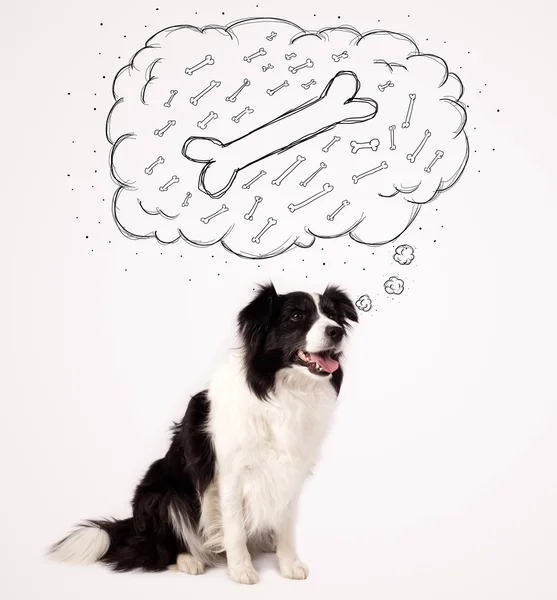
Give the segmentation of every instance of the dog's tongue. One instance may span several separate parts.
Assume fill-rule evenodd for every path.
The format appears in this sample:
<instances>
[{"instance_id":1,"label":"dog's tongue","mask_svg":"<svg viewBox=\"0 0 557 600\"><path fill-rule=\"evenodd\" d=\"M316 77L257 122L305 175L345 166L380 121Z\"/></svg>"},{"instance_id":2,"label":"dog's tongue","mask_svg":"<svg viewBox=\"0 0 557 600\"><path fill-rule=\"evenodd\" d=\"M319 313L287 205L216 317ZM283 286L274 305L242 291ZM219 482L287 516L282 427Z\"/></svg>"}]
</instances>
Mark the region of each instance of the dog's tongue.
<instances>
[{"instance_id":1,"label":"dog's tongue","mask_svg":"<svg viewBox=\"0 0 557 600\"><path fill-rule=\"evenodd\" d=\"M328 356L322 354L314 353L310 353L311 362L312 361L316 363L325 371L329 373L333 373L335 371L339 368L339 362Z\"/></svg>"}]
</instances>

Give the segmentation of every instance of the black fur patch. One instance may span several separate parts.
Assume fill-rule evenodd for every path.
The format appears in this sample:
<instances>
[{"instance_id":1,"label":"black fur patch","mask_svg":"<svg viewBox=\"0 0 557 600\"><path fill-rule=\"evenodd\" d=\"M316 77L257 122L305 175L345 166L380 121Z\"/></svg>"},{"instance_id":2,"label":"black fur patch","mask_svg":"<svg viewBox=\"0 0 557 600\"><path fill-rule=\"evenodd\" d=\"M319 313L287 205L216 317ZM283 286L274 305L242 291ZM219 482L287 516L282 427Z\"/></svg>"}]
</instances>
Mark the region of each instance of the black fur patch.
<instances>
[{"instance_id":1,"label":"black fur patch","mask_svg":"<svg viewBox=\"0 0 557 600\"><path fill-rule=\"evenodd\" d=\"M184 511L193 527L197 527L200 516L200 498L215 475L215 456L212 441L206 430L210 409L210 403L206 390L191 398L182 421L174 426L171 445L165 457L153 463L136 489L132 504L134 517L128 519L95 521L94 524L108 532L110 539L110 548L101 560L117 571L141 570L148 571L160 571L175 563L178 554L188 551L183 541L173 530L169 518L170 505L178 506Z\"/></svg>"},{"instance_id":2,"label":"black fur patch","mask_svg":"<svg viewBox=\"0 0 557 600\"><path fill-rule=\"evenodd\" d=\"M302 292L295 292L284 295L278 295L272 283L260 287L253 301L241 311L238 318L238 328L245 350L245 360L248 385L255 395L262 400L266 399L275 388L276 372L292 365L294 355L297 349L303 349L307 334L311 327L319 317L318 311L312 296ZM349 327L349 321L357 322L358 318L354 305L343 291L335 286L328 286L319 300L319 309L327 316L333 319L345 330ZM330 379L338 394L342 380L342 371L340 366ZM292 316L298 312L303 314L303 320L293 321Z\"/></svg>"}]
</instances>

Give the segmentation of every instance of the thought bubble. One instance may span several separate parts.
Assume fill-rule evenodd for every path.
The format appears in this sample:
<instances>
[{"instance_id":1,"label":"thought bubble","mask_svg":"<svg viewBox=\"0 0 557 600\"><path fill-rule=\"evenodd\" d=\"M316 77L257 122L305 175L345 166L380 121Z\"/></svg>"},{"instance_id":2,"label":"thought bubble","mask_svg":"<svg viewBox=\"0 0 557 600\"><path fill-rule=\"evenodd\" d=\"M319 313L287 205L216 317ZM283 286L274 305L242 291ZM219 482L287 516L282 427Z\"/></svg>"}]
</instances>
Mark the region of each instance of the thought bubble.
<instances>
[{"instance_id":1,"label":"thought bubble","mask_svg":"<svg viewBox=\"0 0 557 600\"><path fill-rule=\"evenodd\" d=\"M396 276L392 276L384 283L384 287L387 294L392 294L399 295L403 292L404 288L404 281Z\"/></svg>"},{"instance_id":2,"label":"thought bubble","mask_svg":"<svg viewBox=\"0 0 557 600\"><path fill-rule=\"evenodd\" d=\"M357 242L373 246L391 242L411 225L421 208L457 182L468 159L468 142L464 130L466 111L460 100L464 88L440 57L420 53L410 36L381 30L362 34L348 25L308 32L291 22L267 18L242 20L227 26L174 26L157 33L115 77L114 103L107 121L107 136L112 145L111 170L118 187L113 199L113 216L122 233L133 239L153 237L164 244L182 240L203 248L219 242L229 251L246 258L268 258L295 247L310 247L317 238L327 239L347 235Z\"/></svg>"},{"instance_id":3,"label":"thought bubble","mask_svg":"<svg viewBox=\"0 0 557 600\"><path fill-rule=\"evenodd\" d=\"M372 307L372 302L369 296L369 295L366 294L361 296L360 297L356 302L355 304L358 309L364 312L368 312Z\"/></svg>"},{"instance_id":4,"label":"thought bubble","mask_svg":"<svg viewBox=\"0 0 557 600\"><path fill-rule=\"evenodd\" d=\"M395 261L402 265L408 265L413 261L414 257L414 250L412 246L406 245L401 245L396 248L393 257Z\"/></svg>"}]
</instances>

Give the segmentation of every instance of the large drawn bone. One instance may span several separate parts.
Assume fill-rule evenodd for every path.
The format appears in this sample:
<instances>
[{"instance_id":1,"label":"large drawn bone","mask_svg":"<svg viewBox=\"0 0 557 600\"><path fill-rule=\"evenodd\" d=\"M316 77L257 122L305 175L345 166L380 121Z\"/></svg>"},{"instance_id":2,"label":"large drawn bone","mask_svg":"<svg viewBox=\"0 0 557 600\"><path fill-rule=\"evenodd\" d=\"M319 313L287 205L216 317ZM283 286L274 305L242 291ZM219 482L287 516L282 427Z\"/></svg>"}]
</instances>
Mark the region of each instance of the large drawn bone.
<instances>
[{"instance_id":1,"label":"large drawn bone","mask_svg":"<svg viewBox=\"0 0 557 600\"><path fill-rule=\"evenodd\" d=\"M340 71L328 82L320 96L291 109L267 123L238 138L226 143L211 137L193 136L187 139L182 150L183 155L192 162L204 163L199 176L199 189L214 199L222 197L232 185L239 171L268 157L294 147L340 125L359 123L372 119L378 110L376 100L356 97L361 85L355 73L348 71Z\"/></svg>"}]
</instances>

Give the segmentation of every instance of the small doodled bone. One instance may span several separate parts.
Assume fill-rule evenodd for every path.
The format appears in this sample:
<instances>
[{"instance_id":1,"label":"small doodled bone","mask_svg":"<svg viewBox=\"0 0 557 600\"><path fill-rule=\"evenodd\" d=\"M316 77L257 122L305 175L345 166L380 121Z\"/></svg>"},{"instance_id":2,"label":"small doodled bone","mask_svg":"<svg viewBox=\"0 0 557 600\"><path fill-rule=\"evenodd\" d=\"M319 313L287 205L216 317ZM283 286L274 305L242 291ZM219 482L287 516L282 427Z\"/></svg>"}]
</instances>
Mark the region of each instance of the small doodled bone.
<instances>
[{"instance_id":1,"label":"small doodled bone","mask_svg":"<svg viewBox=\"0 0 557 600\"><path fill-rule=\"evenodd\" d=\"M273 31L269 34L271 35L266 36L266 39L269 41L273 41L273 40L277 35L277 33Z\"/></svg>"},{"instance_id":2,"label":"small doodled bone","mask_svg":"<svg viewBox=\"0 0 557 600\"><path fill-rule=\"evenodd\" d=\"M284 88L289 86L289 83L287 79L283 83L276 87L272 89L267 89L266 91L269 96L272 96L279 91Z\"/></svg>"},{"instance_id":3,"label":"small doodled bone","mask_svg":"<svg viewBox=\"0 0 557 600\"><path fill-rule=\"evenodd\" d=\"M207 224L208 223L214 218L221 214L226 213L229 209L224 203L221 208L219 210L212 214L206 217L202 217L200 220L203 224Z\"/></svg>"},{"instance_id":4,"label":"small doodled bone","mask_svg":"<svg viewBox=\"0 0 557 600\"><path fill-rule=\"evenodd\" d=\"M159 191L164 192L168 191L169 188L174 184L179 182L179 178L175 175L173 175L169 181L168 181L163 185L159 187Z\"/></svg>"},{"instance_id":5,"label":"small doodled bone","mask_svg":"<svg viewBox=\"0 0 557 600\"><path fill-rule=\"evenodd\" d=\"M345 206L349 206L350 202L347 200L343 200L343 201L332 213L327 215L327 220L332 221L334 221L336 217L341 211Z\"/></svg>"},{"instance_id":6,"label":"small doodled bone","mask_svg":"<svg viewBox=\"0 0 557 600\"><path fill-rule=\"evenodd\" d=\"M332 58L334 62L338 62L342 59L348 58L348 53L345 49L343 52L337 55L335 54L334 54L330 57Z\"/></svg>"},{"instance_id":7,"label":"small doodled bone","mask_svg":"<svg viewBox=\"0 0 557 600\"><path fill-rule=\"evenodd\" d=\"M437 161L443 158L444 154L445 153L441 150L437 150L434 157L428 166L425 167L424 170L426 173L430 173L433 167Z\"/></svg>"},{"instance_id":8,"label":"small doodled bone","mask_svg":"<svg viewBox=\"0 0 557 600\"><path fill-rule=\"evenodd\" d=\"M328 183L325 183L321 191L301 202L296 204L291 203L288 206L289 211L292 213L310 204L316 200L333 191L335 187Z\"/></svg>"},{"instance_id":9,"label":"small doodled bone","mask_svg":"<svg viewBox=\"0 0 557 600\"><path fill-rule=\"evenodd\" d=\"M325 145L322 149L323 152L328 153L332 146L337 142L341 140L341 137L335 135L328 144Z\"/></svg>"},{"instance_id":10,"label":"small doodled bone","mask_svg":"<svg viewBox=\"0 0 557 600\"><path fill-rule=\"evenodd\" d=\"M360 181L359 180L371 175L372 175L384 169L388 169L388 165L386 161L382 161L380 165L370 170L364 172L360 174L352 176L353 183L356 184Z\"/></svg>"},{"instance_id":11,"label":"small doodled bone","mask_svg":"<svg viewBox=\"0 0 557 600\"><path fill-rule=\"evenodd\" d=\"M396 127L395 125L391 125L390 127L389 125L390 137L390 150L392 151L396 150L395 139L395 133Z\"/></svg>"},{"instance_id":12,"label":"small doodled bone","mask_svg":"<svg viewBox=\"0 0 557 600\"><path fill-rule=\"evenodd\" d=\"M411 93L410 95L409 93L409 104L405 120L402 124L402 128L405 129L405 128L409 128L411 122L411 118L416 98L416 94Z\"/></svg>"},{"instance_id":13,"label":"small doodled bone","mask_svg":"<svg viewBox=\"0 0 557 600\"><path fill-rule=\"evenodd\" d=\"M245 78L243 81L242 85L231 95L226 97L225 101L234 103L236 100L238 96L244 88L249 86L251 82L250 81L249 79Z\"/></svg>"},{"instance_id":14,"label":"small doodled bone","mask_svg":"<svg viewBox=\"0 0 557 600\"><path fill-rule=\"evenodd\" d=\"M252 107L246 106L241 112L231 118L232 121L237 124L242 118L244 116L247 114L251 114L255 111L251 108Z\"/></svg>"},{"instance_id":15,"label":"small doodled bone","mask_svg":"<svg viewBox=\"0 0 557 600\"><path fill-rule=\"evenodd\" d=\"M162 128L161 129L157 129L154 131L154 135L156 135L162 138L168 129L176 124L176 120L169 120L166 125Z\"/></svg>"},{"instance_id":16,"label":"small doodled bone","mask_svg":"<svg viewBox=\"0 0 557 600\"><path fill-rule=\"evenodd\" d=\"M266 66L262 66L262 71L265 72L268 70L274 69L274 65L273 65L270 63L269 62Z\"/></svg>"},{"instance_id":17,"label":"small doodled bone","mask_svg":"<svg viewBox=\"0 0 557 600\"><path fill-rule=\"evenodd\" d=\"M152 175L155 167L158 165L162 165L165 161L163 157L159 156L152 164L145 168L145 173L148 175Z\"/></svg>"},{"instance_id":18,"label":"small doodled bone","mask_svg":"<svg viewBox=\"0 0 557 600\"><path fill-rule=\"evenodd\" d=\"M188 159L201 165L199 175L198 188L204 193L213 198L220 198L229 190L240 171L275 154L279 154L334 128L339 125L362 123L374 118L377 112L377 102L371 98L357 96L360 87L360 83L355 73L348 71L338 71L324 87L320 95L291 109L246 133L229 141L224 142L217 138L204 136L189 136L182 147L182 155Z\"/></svg>"},{"instance_id":19,"label":"small doodled bone","mask_svg":"<svg viewBox=\"0 0 557 600\"><path fill-rule=\"evenodd\" d=\"M210 54L206 55L205 59L198 63L192 67L189 67L185 69L185 74L187 75L191 75L198 70L206 66L210 66L214 64L214 60Z\"/></svg>"},{"instance_id":20,"label":"small doodled bone","mask_svg":"<svg viewBox=\"0 0 557 600\"><path fill-rule=\"evenodd\" d=\"M170 108L173 98L178 94L178 90L170 90L170 96L166 102L164 103L164 107Z\"/></svg>"},{"instance_id":21,"label":"small doodled bone","mask_svg":"<svg viewBox=\"0 0 557 600\"><path fill-rule=\"evenodd\" d=\"M316 80L312 79L306 83L301 84L301 87L305 89L306 90L308 90L311 86L316 84Z\"/></svg>"},{"instance_id":22,"label":"small doodled bone","mask_svg":"<svg viewBox=\"0 0 557 600\"><path fill-rule=\"evenodd\" d=\"M408 160L412 163L414 163L416 159L424 147L427 141L431 136L431 132L427 129L426 128L423 138L418 146L414 151L413 153L407 155L407 160Z\"/></svg>"},{"instance_id":23,"label":"small doodled bone","mask_svg":"<svg viewBox=\"0 0 557 600\"><path fill-rule=\"evenodd\" d=\"M210 122L213 120L218 118L218 114L212 111L210 111L208 115L202 120L197 122L197 125L199 129L205 130Z\"/></svg>"},{"instance_id":24,"label":"small doodled bone","mask_svg":"<svg viewBox=\"0 0 557 600\"><path fill-rule=\"evenodd\" d=\"M219 81L212 80L208 86L201 91L195 96L190 98L190 102L193 106L197 106L200 99L212 90L212 89L217 88L221 85L221 82Z\"/></svg>"},{"instance_id":25,"label":"small doodled bone","mask_svg":"<svg viewBox=\"0 0 557 600\"><path fill-rule=\"evenodd\" d=\"M290 60L298 56L297 55L297 54L293 52L289 54L285 54L285 58L286 60Z\"/></svg>"},{"instance_id":26,"label":"small doodled bone","mask_svg":"<svg viewBox=\"0 0 557 600\"><path fill-rule=\"evenodd\" d=\"M251 238L252 243L254 243L259 244L262 236L272 227L277 224L277 220L271 217L267 219L267 223L263 228L255 237Z\"/></svg>"},{"instance_id":27,"label":"small doodled bone","mask_svg":"<svg viewBox=\"0 0 557 600\"><path fill-rule=\"evenodd\" d=\"M259 196L255 196L254 199L254 203L252 207L249 212L244 215L244 219L249 220L247 221L252 221L257 208L263 199L263 198Z\"/></svg>"},{"instance_id":28,"label":"small doodled bone","mask_svg":"<svg viewBox=\"0 0 557 600\"><path fill-rule=\"evenodd\" d=\"M350 142L351 148L351 153L355 154L362 149L370 149L375 152L379 148L380 142L376 137L368 142L362 142L352 141Z\"/></svg>"},{"instance_id":29,"label":"small doodled bone","mask_svg":"<svg viewBox=\"0 0 557 600\"><path fill-rule=\"evenodd\" d=\"M181 205L182 207L186 207L189 206L189 200L192 196L192 193L188 191L185 196L184 200Z\"/></svg>"},{"instance_id":30,"label":"small doodled bone","mask_svg":"<svg viewBox=\"0 0 557 600\"><path fill-rule=\"evenodd\" d=\"M379 84L378 87L379 91L384 92L387 88L392 87L394 87L394 82L393 84L390 80L383 84Z\"/></svg>"},{"instance_id":31,"label":"small doodled bone","mask_svg":"<svg viewBox=\"0 0 557 600\"><path fill-rule=\"evenodd\" d=\"M267 54L265 49L261 47L258 51L248 56L244 56L243 60L249 63L250 63L255 59L259 57L264 56Z\"/></svg>"},{"instance_id":32,"label":"small doodled bone","mask_svg":"<svg viewBox=\"0 0 557 600\"><path fill-rule=\"evenodd\" d=\"M319 167L310 175L303 181L301 181L299 185L303 187L307 187L307 186L317 175L320 171L327 168L327 167L326 163L322 162L321 162Z\"/></svg>"},{"instance_id":33,"label":"small doodled bone","mask_svg":"<svg viewBox=\"0 0 557 600\"><path fill-rule=\"evenodd\" d=\"M262 170L260 172L249 181L246 183L242 185L242 189L250 189L251 185L252 185L258 180L265 175L266 175L266 171Z\"/></svg>"},{"instance_id":34,"label":"small doodled bone","mask_svg":"<svg viewBox=\"0 0 557 600\"><path fill-rule=\"evenodd\" d=\"M298 155L293 163L275 179L274 178L271 182L272 185L280 186L283 181L303 162L307 159L304 156Z\"/></svg>"},{"instance_id":35,"label":"small doodled bone","mask_svg":"<svg viewBox=\"0 0 557 600\"><path fill-rule=\"evenodd\" d=\"M309 57L305 62L300 64L301 65L287 67L289 68L288 69L292 74L296 74L299 70L306 68L313 68L314 64L312 60Z\"/></svg>"}]
</instances>

